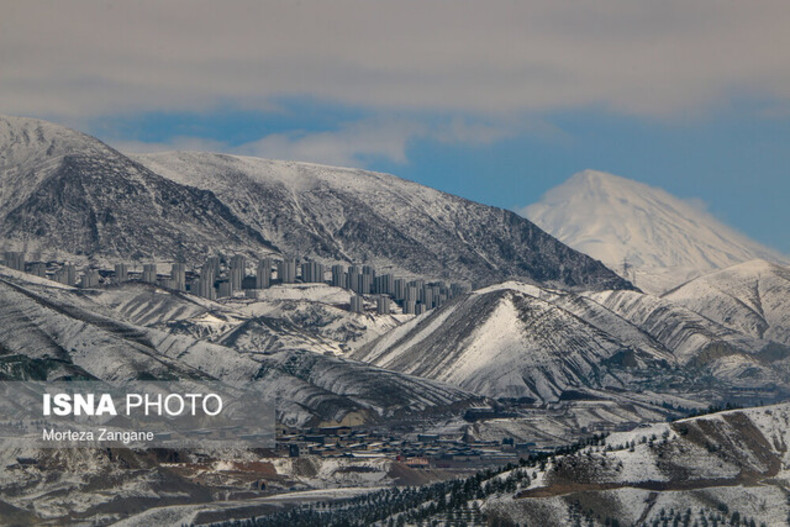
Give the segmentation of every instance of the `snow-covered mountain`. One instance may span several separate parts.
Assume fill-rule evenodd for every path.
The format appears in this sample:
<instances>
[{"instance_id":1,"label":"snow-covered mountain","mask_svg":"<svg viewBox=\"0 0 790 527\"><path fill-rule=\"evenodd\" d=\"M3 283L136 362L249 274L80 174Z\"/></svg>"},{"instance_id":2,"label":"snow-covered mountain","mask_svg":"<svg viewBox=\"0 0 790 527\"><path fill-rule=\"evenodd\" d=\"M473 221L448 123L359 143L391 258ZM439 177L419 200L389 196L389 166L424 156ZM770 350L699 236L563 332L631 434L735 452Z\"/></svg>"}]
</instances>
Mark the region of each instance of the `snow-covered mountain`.
<instances>
[{"instance_id":1,"label":"snow-covered mountain","mask_svg":"<svg viewBox=\"0 0 790 527\"><path fill-rule=\"evenodd\" d=\"M784 267L761 260L755 260L695 279L664 295L665 299L693 310L725 326L749 335L790 345L790 268Z\"/></svg>"},{"instance_id":2,"label":"snow-covered mountain","mask_svg":"<svg viewBox=\"0 0 790 527\"><path fill-rule=\"evenodd\" d=\"M661 189L621 177L587 169L573 176L566 182L548 191L539 202L524 208L521 213L542 228L570 246L594 257L621 274L633 278L637 286L646 291L660 293L700 275L757 258L778 262L788 262L787 258L724 225L692 203L673 196ZM626 261L629 268L624 270Z\"/></svg>"},{"instance_id":3,"label":"snow-covered mountain","mask_svg":"<svg viewBox=\"0 0 790 527\"><path fill-rule=\"evenodd\" d=\"M513 281L477 291L400 326L355 352L352 357L386 368L435 379L492 397L525 398L545 402L558 400L577 390L650 390L663 393L690 394L702 400L725 398L742 389L764 391L766 400L789 390L790 369L785 365L790 346L726 327L685 307L657 297L633 291L615 291L579 294L547 290Z\"/></svg>"},{"instance_id":4,"label":"snow-covered mountain","mask_svg":"<svg viewBox=\"0 0 790 527\"><path fill-rule=\"evenodd\" d=\"M135 258L173 258L198 261L220 249L244 252L276 250L257 232L242 223L210 192L177 184L152 172L92 137L49 123L32 119L0 117L0 239L7 248L50 254L61 252L72 255Z\"/></svg>"},{"instance_id":5,"label":"snow-covered mountain","mask_svg":"<svg viewBox=\"0 0 790 527\"><path fill-rule=\"evenodd\" d=\"M631 288L630 284L596 261L564 245L528 221L511 212L475 203L388 175L358 170L212 154L176 153L127 157L92 137L40 120L0 116L0 244L11 249L96 259L175 260L198 264L215 252L284 254L330 262L365 263L400 274L483 284L514 278L555 286L584 289Z\"/></svg>"},{"instance_id":6,"label":"snow-covered mountain","mask_svg":"<svg viewBox=\"0 0 790 527\"><path fill-rule=\"evenodd\" d=\"M629 284L597 262L563 245L530 222L511 212L473 202L386 174L311 164L205 153L175 152L132 157L153 171L179 183L211 191L241 219L285 252L328 262L364 262L399 273L470 282L479 285L515 278L537 283L577 289L630 288Z\"/></svg>"}]
</instances>

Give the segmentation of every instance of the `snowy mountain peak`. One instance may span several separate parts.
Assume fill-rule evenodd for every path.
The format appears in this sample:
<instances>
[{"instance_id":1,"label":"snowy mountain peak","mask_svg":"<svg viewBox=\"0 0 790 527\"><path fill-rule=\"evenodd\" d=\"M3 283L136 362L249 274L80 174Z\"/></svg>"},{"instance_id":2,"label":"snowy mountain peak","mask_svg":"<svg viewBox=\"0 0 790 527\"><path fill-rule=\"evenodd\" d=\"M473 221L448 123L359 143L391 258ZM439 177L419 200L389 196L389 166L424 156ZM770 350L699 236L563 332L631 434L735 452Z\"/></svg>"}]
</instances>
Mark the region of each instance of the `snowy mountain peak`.
<instances>
[{"instance_id":1,"label":"snowy mountain peak","mask_svg":"<svg viewBox=\"0 0 790 527\"><path fill-rule=\"evenodd\" d=\"M82 150L90 148L96 151L107 151L112 150L95 138L74 130L42 120L22 117L0 115L0 168L3 172L12 167L17 167L41 158L42 154L51 158L56 158L67 154L77 149Z\"/></svg>"},{"instance_id":2,"label":"snowy mountain peak","mask_svg":"<svg viewBox=\"0 0 790 527\"><path fill-rule=\"evenodd\" d=\"M786 261L785 257L726 226L693 203L673 196L664 190L618 176L593 170L585 170L547 192L541 201L522 210L522 214L568 245L594 257L628 278L636 280L636 285L644 290L658 293L703 274L757 258L779 262Z\"/></svg>"}]
</instances>

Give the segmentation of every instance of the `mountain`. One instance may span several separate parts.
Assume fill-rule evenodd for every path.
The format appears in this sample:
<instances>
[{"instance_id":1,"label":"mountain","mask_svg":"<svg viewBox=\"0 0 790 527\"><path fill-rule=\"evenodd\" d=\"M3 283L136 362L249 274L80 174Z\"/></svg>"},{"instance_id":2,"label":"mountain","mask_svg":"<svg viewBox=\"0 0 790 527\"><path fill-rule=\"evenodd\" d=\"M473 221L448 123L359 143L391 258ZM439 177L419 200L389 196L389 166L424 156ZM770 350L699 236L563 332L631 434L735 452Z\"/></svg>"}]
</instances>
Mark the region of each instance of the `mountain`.
<instances>
[{"instance_id":1,"label":"mountain","mask_svg":"<svg viewBox=\"0 0 790 527\"><path fill-rule=\"evenodd\" d=\"M540 201L523 209L522 214L566 244L599 260L611 268L630 278L644 291L660 293L700 275L757 258L778 262L788 262L787 258L724 225L703 210L658 188L617 176L587 169L571 177L568 181L548 191ZM624 271L624 261L630 268Z\"/></svg>"},{"instance_id":2,"label":"mountain","mask_svg":"<svg viewBox=\"0 0 790 527\"><path fill-rule=\"evenodd\" d=\"M457 413L467 404L481 400L477 396L436 382L387 371L357 362L296 349L268 352L249 353L180 334L133 324L121 318L108 298L52 283L42 279L27 281L27 275L0 267L0 328L0 380L51 380L92 379L119 381L138 379L213 379L232 382L253 382L259 384L268 396L281 398L277 411L279 421L296 426L326 422L351 421L361 423L408 415L413 416L423 411ZM167 297L171 294L161 289L157 295Z\"/></svg>"},{"instance_id":3,"label":"mountain","mask_svg":"<svg viewBox=\"0 0 790 527\"><path fill-rule=\"evenodd\" d=\"M580 391L650 391L710 401L760 395L765 401L790 392L790 369L786 365L790 347L729 328L670 301L635 291L613 291L581 294L549 290L517 282L509 282L473 292L398 327L352 353L351 357L385 368L430 378L495 398L519 398L546 403L572 397Z\"/></svg>"},{"instance_id":4,"label":"mountain","mask_svg":"<svg viewBox=\"0 0 790 527\"><path fill-rule=\"evenodd\" d=\"M222 248L244 252L277 250L255 231L242 223L210 192L176 184L154 173L92 137L42 121L0 116L0 237L6 244L32 252L41 251L48 253L59 251L74 255L140 259L147 258L174 258L197 261Z\"/></svg>"},{"instance_id":5,"label":"mountain","mask_svg":"<svg viewBox=\"0 0 790 527\"><path fill-rule=\"evenodd\" d=\"M665 294L663 298L676 304L684 306L705 316L725 326L757 338L766 339L790 345L790 268L784 267L761 260L754 260L697 278Z\"/></svg>"},{"instance_id":6,"label":"mountain","mask_svg":"<svg viewBox=\"0 0 790 527\"><path fill-rule=\"evenodd\" d=\"M285 253L327 262L362 262L374 265L377 269L471 283L475 285L489 284L511 278L575 289L630 289L631 285L594 260L563 245L530 222L512 212L476 203L389 175L353 169L216 154L176 152L133 156L136 161L173 181L213 192L244 223L252 226Z\"/></svg>"},{"instance_id":7,"label":"mountain","mask_svg":"<svg viewBox=\"0 0 790 527\"><path fill-rule=\"evenodd\" d=\"M90 136L41 120L0 116L0 242L8 249L86 259L178 260L197 265L216 252L289 255L328 262L366 263L402 274L486 285L510 278L577 289L632 288L630 284L596 261L562 244L528 221L511 212L475 203L388 175L357 170L213 154L175 153L128 157Z\"/></svg>"}]
</instances>

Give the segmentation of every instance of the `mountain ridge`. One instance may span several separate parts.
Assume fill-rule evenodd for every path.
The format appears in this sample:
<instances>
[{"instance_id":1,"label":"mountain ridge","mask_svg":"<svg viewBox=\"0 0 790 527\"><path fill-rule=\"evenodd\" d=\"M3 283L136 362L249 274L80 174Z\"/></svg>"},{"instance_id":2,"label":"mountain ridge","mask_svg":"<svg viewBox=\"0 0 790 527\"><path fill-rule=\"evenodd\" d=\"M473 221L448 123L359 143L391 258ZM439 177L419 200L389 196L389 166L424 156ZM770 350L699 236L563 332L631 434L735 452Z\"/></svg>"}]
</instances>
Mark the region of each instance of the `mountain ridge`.
<instances>
[{"instance_id":1,"label":"mountain ridge","mask_svg":"<svg viewBox=\"0 0 790 527\"><path fill-rule=\"evenodd\" d=\"M175 181L212 191L248 224L252 225L284 251L326 261L364 262L407 275L424 275L446 279L454 277L477 285L493 283L513 277L575 288L601 288L596 282L607 282L619 288L632 286L612 278L592 259L581 258L530 222L525 223L512 212L480 204L388 174L316 164L194 152L173 152L132 156L139 162ZM277 209L261 207L261 200L279 203Z\"/></svg>"},{"instance_id":2,"label":"mountain ridge","mask_svg":"<svg viewBox=\"0 0 790 527\"><path fill-rule=\"evenodd\" d=\"M508 282L474 291L394 329L351 353L353 358L398 371L432 378L492 397L525 398L545 403L563 399L565 393L577 390L650 391L656 393L684 393L713 402L755 390L765 392L765 400L790 392L790 370L782 360L790 356L790 345L781 338L790 327L790 321L777 314L771 332L759 333L711 314L699 313L679 302L629 290L574 293L552 290L517 282ZM775 313L783 313L781 300L790 296L780 291L774 297Z\"/></svg>"},{"instance_id":3,"label":"mountain ridge","mask_svg":"<svg viewBox=\"0 0 790 527\"><path fill-rule=\"evenodd\" d=\"M0 181L4 193L0 194L0 241L9 249L37 253L59 251L66 257L105 261L118 259L180 261L196 266L218 252L247 254L257 259L266 254L311 259L331 263L365 263L382 272L395 272L403 276L487 284L511 278L576 289L633 288L631 284L596 261L568 247L515 213L477 203L386 174L311 164L282 162L221 154L189 153L128 157L92 137L45 121L0 116Z\"/></svg>"}]
</instances>

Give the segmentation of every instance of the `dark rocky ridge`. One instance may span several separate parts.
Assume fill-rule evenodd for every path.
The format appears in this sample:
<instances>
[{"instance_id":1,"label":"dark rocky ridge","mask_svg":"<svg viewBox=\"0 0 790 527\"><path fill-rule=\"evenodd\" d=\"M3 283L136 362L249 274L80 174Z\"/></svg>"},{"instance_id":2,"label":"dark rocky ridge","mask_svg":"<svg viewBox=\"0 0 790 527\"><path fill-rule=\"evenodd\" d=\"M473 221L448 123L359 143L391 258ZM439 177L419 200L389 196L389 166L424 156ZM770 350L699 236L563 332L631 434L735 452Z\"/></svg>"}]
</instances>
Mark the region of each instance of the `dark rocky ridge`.
<instances>
[{"instance_id":1,"label":"dark rocky ridge","mask_svg":"<svg viewBox=\"0 0 790 527\"><path fill-rule=\"evenodd\" d=\"M133 157L152 170L176 181L214 192L237 216L287 253L330 262L368 263L394 272L469 282L477 287L513 278L541 284L574 289L633 289L632 285L595 260L566 246L527 220L512 212L474 202L389 175L360 170L204 153L177 152Z\"/></svg>"}]
</instances>

